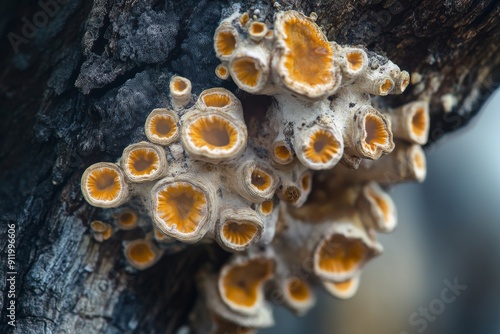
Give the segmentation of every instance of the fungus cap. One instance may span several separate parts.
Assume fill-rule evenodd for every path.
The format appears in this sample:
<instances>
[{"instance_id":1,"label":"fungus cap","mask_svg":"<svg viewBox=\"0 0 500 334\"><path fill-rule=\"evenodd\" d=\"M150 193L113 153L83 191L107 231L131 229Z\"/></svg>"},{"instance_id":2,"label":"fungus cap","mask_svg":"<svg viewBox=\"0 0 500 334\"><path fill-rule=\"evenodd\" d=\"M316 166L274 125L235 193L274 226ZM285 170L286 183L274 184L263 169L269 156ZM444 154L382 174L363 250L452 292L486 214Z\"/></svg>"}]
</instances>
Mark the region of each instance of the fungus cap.
<instances>
[{"instance_id":1,"label":"fungus cap","mask_svg":"<svg viewBox=\"0 0 500 334\"><path fill-rule=\"evenodd\" d=\"M156 144L163 145L168 145L178 139L179 135L179 121L178 117L176 113L170 110L162 108L154 109L149 115L145 123L145 132L148 140Z\"/></svg>"},{"instance_id":2,"label":"fungus cap","mask_svg":"<svg viewBox=\"0 0 500 334\"><path fill-rule=\"evenodd\" d=\"M300 315L306 312L315 304L316 300L313 292L307 281L297 277L290 277L285 279L283 283L283 295L287 305L293 310Z\"/></svg>"},{"instance_id":3,"label":"fungus cap","mask_svg":"<svg viewBox=\"0 0 500 334\"><path fill-rule=\"evenodd\" d=\"M384 154L390 153L395 147L389 119L371 106L363 106L354 114L355 122L353 134L356 145L355 150L361 158L377 159Z\"/></svg>"},{"instance_id":4,"label":"fungus cap","mask_svg":"<svg viewBox=\"0 0 500 334\"><path fill-rule=\"evenodd\" d=\"M140 142L135 144L130 145L124 149L120 163L125 174L128 180L135 183L139 183L158 179L165 175L167 171L167 162L164 149L160 146L146 142Z\"/></svg>"},{"instance_id":5,"label":"fungus cap","mask_svg":"<svg viewBox=\"0 0 500 334\"><path fill-rule=\"evenodd\" d=\"M220 64L216 67L215 72L216 76L222 80L227 80L229 77L229 70L226 64Z\"/></svg>"},{"instance_id":6,"label":"fungus cap","mask_svg":"<svg viewBox=\"0 0 500 334\"><path fill-rule=\"evenodd\" d=\"M256 42L260 42L266 35L268 33L268 29L265 23L255 21L250 24L248 28L248 32L250 39L251 39Z\"/></svg>"},{"instance_id":7,"label":"fungus cap","mask_svg":"<svg viewBox=\"0 0 500 334\"><path fill-rule=\"evenodd\" d=\"M290 146L286 141L282 140L278 140L273 143L271 149L271 158L277 163L281 165L286 165L291 163L294 159L293 151L292 150Z\"/></svg>"},{"instance_id":8,"label":"fungus cap","mask_svg":"<svg viewBox=\"0 0 500 334\"><path fill-rule=\"evenodd\" d=\"M255 314L263 303L264 295L263 288L265 283L274 276L275 263L272 259L266 258L254 258L252 259L246 259L240 262L227 264L222 269L218 281L218 290L222 300L229 308L242 314Z\"/></svg>"},{"instance_id":9,"label":"fungus cap","mask_svg":"<svg viewBox=\"0 0 500 334\"><path fill-rule=\"evenodd\" d=\"M391 197L375 182L370 182L362 188L358 201L358 207L362 214L363 221L368 224L369 227L373 227L379 232L389 233L395 229L397 222L397 218L396 207Z\"/></svg>"},{"instance_id":10,"label":"fungus cap","mask_svg":"<svg viewBox=\"0 0 500 334\"><path fill-rule=\"evenodd\" d=\"M316 275L323 279L335 282L342 282L352 278L359 272L366 262L381 252L381 246L377 243L369 239L365 231L361 228L349 223L336 223L331 233L325 235L317 245L314 254L314 271Z\"/></svg>"},{"instance_id":11,"label":"fungus cap","mask_svg":"<svg viewBox=\"0 0 500 334\"><path fill-rule=\"evenodd\" d=\"M358 289L360 280L360 275L358 274L352 278L343 282L338 282L338 283L326 281L322 281L323 286L328 293L334 297L341 299L348 299L353 297L356 293Z\"/></svg>"},{"instance_id":12,"label":"fungus cap","mask_svg":"<svg viewBox=\"0 0 500 334\"><path fill-rule=\"evenodd\" d=\"M297 156L301 163L308 168L315 170L329 169L335 166L340 160L342 158L344 146L342 137L338 131L334 128L318 126L314 126L301 136L297 138L296 151Z\"/></svg>"},{"instance_id":13,"label":"fungus cap","mask_svg":"<svg viewBox=\"0 0 500 334\"><path fill-rule=\"evenodd\" d=\"M391 115L391 121L393 130L395 137L417 144L423 145L427 143L430 125L429 108L429 103L422 101L417 101L415 102L411 102L395 110Z\"/></svg>"},{"instance_id":14,"label":"fungus cap","mask_svg":"<svg viewBox=\"0 0 500 334\"><path fill-rule=\"evenodd\" d=\"M269 65L269 53L263 48L259 47L255 47L250 49L245 49L236 52L229 62L229 70L232 78L239 88L250 93L256 94L262 92L266 86L268 79L270 70Z\"/></svg>"},{"instance_id":15,"label":"fungus cap","mask_svg":"<svg viewBox=\"0 0 500 334\"><path fill-rule=\"evenodd\" d=\"M253 160L249 160L242 164L237 170L237 177L235 181L237 185L237 192L247 200L253 203L261 202L272 198L279 183L279 178L271 169L264 165Z\"/></svg>"},{"instance_id":16,"label":"fungus cap","mask_svg":"<svg viewBox=\"0 0 500 334\"><path fill-rule=\"evenodd\" d=\"M155 225L165 234L181 241L192 243L199 241L206 233L213 224L214 201L214 195L210 189L204 185L206 182L201 181L194 175L187 174L181 177L161 179L151 190L152 204L152 214Z\"/></svg>"},{"instance_id":17,"label":"fungus cap","mask_svg":"<svg viewBox=\"0 0 500 334\"><path fill-rule=\"evenodd\" d=\"M90 226L94 236L94 239L99 242L101 242L107 240L111 237L113 233L113 229L111 225L103 222L101 221L96 220L91 222Z\"/></svg>"},{"instance_id":18,"label":"fungus cap","mask_svg":"<svg viewBox=\"0 0 500 334\"><path fill-rule=\"evenodd\" d=\"M241 103L237 97L232 93L228 90L223 88L211 88L203 91L200 95L197 101L197 109L202 111L221 112L230 114L236 116L238 119L243 120L243 111Z\"/></svg>"},{"instance_id":19,"label":"fungus cap","mask_svg":"<svg viewBox=\"0 0 500 334\"><path fill-rule=\"evenodd\" d=\"M230 251L243 251L259 240L262 234L264 227L263 221L254 211L249 208L235 209L229 208L222 211L220 217L220 223L217 230L218 241L222 247Z\"/></svg>"},{"instance_id":20,"label":"fungus cap","mask_svg":"<svg viewBox=\"0 0 500 334\"><path fill-rule=\"evenodd\" d=\"M196 114L186 120L182 129L181 137L183 145L187 152L195 158L209 162L214 163L224 162L236 159L242 154L246 146L247 140L247 131L245 123L228 115L219 113L207 112L200 114Z\"/></svg>"},{"instance_id":21,"label":"fungus cap","mask_svg":"<svg viewBox=\"0 0 500 334\"><path fill-rule=\"evenodd\" d=\"M137 215L134 210L129 209L125 209L121 211L114 217L119 228L123 230L131 230L136 228L138 224L138 219Z\"/></svg>"},{"instance_id":22,"label":"fungus cap","mask_svg":"<svg viewBox=\"0 0 500 334\"><path fill-rule=\"evenodd\" d=\"M151 241L143 239L138 239L130 242L125 245L125 256L129 264L136 269L140 270L144 270L152 266L157 262L160 257L160 252L157 248Z\"/></svg>"},{"instance_id":23,"label":"fungus cap","mask_svg":"<svg viewBox=\"0 0 500 334\"><path fill-rule=\"evenodd\" d=\"M173 76L170 81L169 87L173 105L176 110L184 107L190 102L191 98L191 94L192 86L190 80L186 78L179 76Z\"/></svg>"},{"instance_id":24,"label":"fungus cap","mask_svg":"<svg viewBox=\"0 0 500 334\"><path fill-rule=\"evenodd\" d=\"M221 23L215 32L214 39L214 47L217 57L222 60L229 60L237 48L239 44L239 36L235 28L231 24L230 22L226 21Z\"/></svg>"},{"instance_id":25,"label":"fungus cap","mask_svg":"<svg viewBox=\"0 0 500 334\"><path fill-rule=\"evenodd\" d=\"M124 176L123 172L119 166L113 163L99 162L88 167L82 176L81 183L81 189L85 199L90 204L97 207L108 208L117 207L126 202L129 197L129 188Z\"/></svg>"},{"instance_id":26,"label":"fungus cap","mask_svg":"<svg viewBox=\"0 0 500 334\"><path fill-rule=\"evenodd\" d=\"M294 11L287 11L276 14L274 33L276 40L273 61L274 78L276 82L280 82L288 89L294 93L307 99L317 100L333 94L339 87L341 75L333 59L333 49L323 33L315 23L304 15Z\"/></svg>"}]
</instances>

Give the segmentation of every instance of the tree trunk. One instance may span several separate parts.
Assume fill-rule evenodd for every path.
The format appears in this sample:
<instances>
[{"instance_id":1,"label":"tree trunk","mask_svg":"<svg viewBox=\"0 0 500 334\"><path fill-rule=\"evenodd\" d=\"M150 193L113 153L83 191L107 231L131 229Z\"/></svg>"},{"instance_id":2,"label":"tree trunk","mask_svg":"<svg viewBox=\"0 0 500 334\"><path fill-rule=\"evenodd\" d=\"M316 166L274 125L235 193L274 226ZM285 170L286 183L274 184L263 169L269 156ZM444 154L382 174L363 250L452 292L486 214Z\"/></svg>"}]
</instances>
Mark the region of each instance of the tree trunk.
<instances>
[{"instance_id":1,"label":"tree trunk","mask_svg":"<svg viewBox=\"0 0 500 334\"><path fill-rule=\"evenodd\" d=\"M98 161L115 161L125 147L142 136L144 120L151 109L168 105L168 79L176 73L192 80L194 94L210 87L223 86L237 92L233 84L221 82L213 73L218 61L214 54L212 37L219 21L237 8L230 1L118 0L43 0L38 3L11 0L2 2L0 76L1 139L0 146L0 245L4 255L8 252L9 227L15 226L15 266L9 270L6 255L0 271L1 303L0 332L35 333L172 333L185 323L197 296L194 281L197 270L204 263L220 264L227 255L215 245L194 245L164 256L152 269L137 273L126 269L122 248L122 240L133 238L135 232L120 232L106 242L98 243L91 236L89 224L93 219L105 217L106 213L86 204L80 190L80 178L85 168ZM240 10L257 9L271 17L278 8L318 13L318 24L324 28L329 38L341 44L358 44L385 55L412 74L412 84L403 95L385 98L381 103L394 106L417 99L430 100L432 117L431 141L436 141L446 132L461 128L474 115L499 82L500 55L498 51L500 6L496 0L425 1L381 0L301 0L274 2L245 0ZM15 300L15 327L8 325L9 305ZM13 287L11 277L15 278L15 298L9 297L8 291Z\"/></svg>"}]
</instances>

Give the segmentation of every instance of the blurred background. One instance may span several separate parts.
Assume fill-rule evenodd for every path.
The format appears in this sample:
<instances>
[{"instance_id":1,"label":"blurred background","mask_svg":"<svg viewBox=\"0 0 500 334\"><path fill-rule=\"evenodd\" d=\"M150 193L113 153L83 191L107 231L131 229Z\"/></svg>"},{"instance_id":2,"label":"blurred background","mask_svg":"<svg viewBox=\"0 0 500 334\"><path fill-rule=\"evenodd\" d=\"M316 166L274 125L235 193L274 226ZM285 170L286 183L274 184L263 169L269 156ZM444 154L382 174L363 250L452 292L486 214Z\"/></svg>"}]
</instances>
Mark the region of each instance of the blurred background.
<instances>
[{"instance_id":1,"label":"blurred background","mask_svg":"<svg viewBox=\"0 0 500 334\"><path fill-rule=\"evenodd\" d=\"M323 291L317 292L318 304L305 316L299 319L283 308L275 308L276 327L258 332L265 334L277 333L360 334L411 334L415 333L438 334L500 334L500 92L499 88L484 105L480 113L465 128L442 137L437 144L427 148L427 178L423 184L403 184L395 186L390 192L398 209L398 226L392 234L378 236L385 252L365 267L358 292L350 301L335 300ZM451 303L442 303L441 291L448 285L464 285ZM445 298L452 298L453 294L447 291ZM430 313L429 306L437 315Z\"/></svg>"}]
</instances>

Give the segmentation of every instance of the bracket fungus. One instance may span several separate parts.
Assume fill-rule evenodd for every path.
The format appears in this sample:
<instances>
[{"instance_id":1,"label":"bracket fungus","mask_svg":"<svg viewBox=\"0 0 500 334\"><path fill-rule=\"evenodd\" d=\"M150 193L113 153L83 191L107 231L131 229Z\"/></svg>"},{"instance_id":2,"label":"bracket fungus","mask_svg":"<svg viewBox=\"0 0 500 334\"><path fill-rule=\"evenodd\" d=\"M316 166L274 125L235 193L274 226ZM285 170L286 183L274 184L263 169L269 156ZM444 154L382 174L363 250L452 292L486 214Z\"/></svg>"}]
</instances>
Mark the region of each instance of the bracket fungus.
<instances>
[{"instance_id":1,"label":"bracket fungus","mask_svg":"<svg viewBox=\"0 0 500 334\"><path fill-rule=\"evenodd\" d=\"M142 270L154 265L169 245L211 241L233 254L220 270L208 266L200 271L197 283L202 297L194 311L205 313L209 326L196 325L217 333L226 328L240 328L248 331L273 325L272 309L266 300L273 300L272 286L283 304L298 314L303 314L315 304L312 284L319 283L333 296L342 299L350 298L357 291L362 268L383 251L376 239L376 232L389 233L397 226L396 208L386 188L403 181L423 181L426 174L426 160L422 147L427 141L429 129L429 107L426 101L415 101L398 108L382 108L383 104L372 105L372 97L403 93L410 81L409 74L388 59L360 46L341 45L328 40L312 14L310 18L295 11L278 11L272 21L259 14L235 13L221 22L214 34L214 52L222 63L214 70L219 79L232 79L250 101L255 94L272 96L262 113L255 113L227 89L216 87L193 93L190 79L174 75L170 81L170 104L153 110L145 120L144 133L148 140L126 146L118 163L104 162L93 164L82 174L81 187L84 197L91 205L104 208L118 207L130 200L132 209L120 208L115 216L116 227L125 230L140 228L147 237L125 243L125 256L132 267ZM290 269L299 267L310 259L306 277L290 276ZM94 223L93 233L103 240L105 232Z\"/></svg>"}]
</instances>

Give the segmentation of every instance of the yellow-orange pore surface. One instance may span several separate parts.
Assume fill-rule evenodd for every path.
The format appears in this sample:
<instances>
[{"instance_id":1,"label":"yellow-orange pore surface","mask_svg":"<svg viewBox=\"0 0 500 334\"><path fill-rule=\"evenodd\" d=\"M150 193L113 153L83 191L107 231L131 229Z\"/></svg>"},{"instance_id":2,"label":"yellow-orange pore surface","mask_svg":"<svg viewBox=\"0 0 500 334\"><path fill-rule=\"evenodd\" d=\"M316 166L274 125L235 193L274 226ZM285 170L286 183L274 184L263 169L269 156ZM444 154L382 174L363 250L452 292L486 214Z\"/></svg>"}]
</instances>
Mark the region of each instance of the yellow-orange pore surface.
<instances>
[{"instance_id":1,"label":"yellow-orange pore surface","mask_svg":"<svg viewBox=\"0 0 500 334\"><path fill-rule=\"evenodd\" d=\"M251 183L254 187L260 191L264 191L268 189L271 185L272 181L272 177L266 172L257 168L252 171L251 176Z\"/></svg>"},{"instance_id":2,"label":"yellow-orange pore surface","mask_svg":"<svg viewBox=\"0 0 500 334\"><path fill-rule=\"evenodd\" d=\"M140 266L144 266L154 261L156 257L156 255L152 247L150 242L145 240L139 240L129 244L126 249L126 253L128 258L132 265Z\"/></svg>"},{"instance_id":3,"label":"yellow-orange pore surface","mask_svg":"<svg viewBox=\"0 0 500 334\"><path fill-rule=\"evenodd\" d=\"M231 99L228 95L220 93L209 93L202 95L202 100L205 105L205 106L210 107L222 108L227 106L231 104Z\"/></svg>"},{"instance_id":4,"label":"yellow-orange pore surface","mask_svg":"<svg viewBox=\"0 0 500 334\"><path fill-rule=\"evenodd\" d=\"M236 47L236 39L232 31L221 31L216 34L215 38L215 42L216 50L220 55L225 56L230 56L234 51Z\"/></svg>"},{"instance_id":5,"label":"yellow-orange pore surface","mask_svg":"<svg viewBox=\"0 0 500 334\"><path fill-rule=\"evenodd\" d=\"M155 209L158 216L169 229L175 226L175 230L185 234L192 233L197 230L198 226L206 221L208 214L208 202L204 192L199 188L187 182L177 181L176 182L168 183L158 191L156 205Z\"/></svg>"},{"instance_id":6,"label":"yellow-orange pore surface","mask_svg":"<svg viewBox=\"0 0 500 334\"><path fill-rule=\"evenodd\" d=\"M411 129L414 134L418 137L420 137L424 134L428 127L428 121L426 112L424 108L418 108L415 112L412 118L411 123Z\"/></svg>"}]
</instances>

